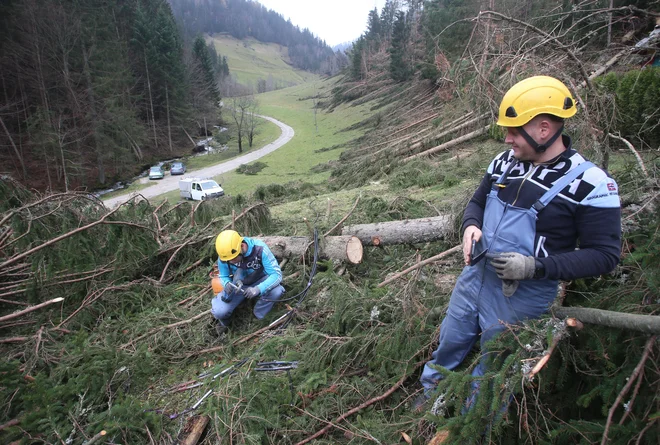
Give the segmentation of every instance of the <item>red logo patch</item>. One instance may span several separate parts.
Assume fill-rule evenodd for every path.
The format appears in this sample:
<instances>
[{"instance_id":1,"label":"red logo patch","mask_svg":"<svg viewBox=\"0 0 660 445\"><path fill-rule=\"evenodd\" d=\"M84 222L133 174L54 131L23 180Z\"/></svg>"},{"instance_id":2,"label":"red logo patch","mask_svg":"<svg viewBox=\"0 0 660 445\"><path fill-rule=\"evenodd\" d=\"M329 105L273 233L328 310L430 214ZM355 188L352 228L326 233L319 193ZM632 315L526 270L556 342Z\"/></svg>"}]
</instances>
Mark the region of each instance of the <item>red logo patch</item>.
<instances>
[{"instance_id":1,"label":"red logo patch","mask_svg":"<svg viewBox=\"0 0 660 445\"><path fill-rule=\"evenodd\" d=\"M608 190L611 191L616 191L617 189L616 185L613 183L608 183L607 186Z\"/></svg>"}]
</instances>

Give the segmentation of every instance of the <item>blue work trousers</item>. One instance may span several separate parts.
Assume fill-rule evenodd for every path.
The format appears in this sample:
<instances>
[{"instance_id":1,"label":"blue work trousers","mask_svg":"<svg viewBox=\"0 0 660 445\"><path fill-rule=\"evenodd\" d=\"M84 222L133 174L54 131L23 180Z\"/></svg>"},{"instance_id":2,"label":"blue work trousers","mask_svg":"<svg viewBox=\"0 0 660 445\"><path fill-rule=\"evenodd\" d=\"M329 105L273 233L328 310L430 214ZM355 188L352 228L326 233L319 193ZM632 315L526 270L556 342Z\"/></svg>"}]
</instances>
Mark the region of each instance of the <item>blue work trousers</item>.
<instances>
[{"instance_id":1,"label":"blue work trousers","mask_svg":"<svg viewBox=\"0 0 660 445\"><path fill-rule=\"evenodd\" d=\"M226 290L223 290L214 297L211 302L212 306L211 311L212 315L223 325L228 326L233 312L245 299L244 295L234 293L230 301L226 302L222 301ZM265 294L259 295L253 310L254 315L258 319L262 319L268 314L275 304L282 296L285 290L280 284Z\"/></svg>"},{"instance_id":2,"label":"blue work trousers","mask_svg":"<svg viewBox=\"0 0 660 445\"><path fill-rule=\"evenodd\" d=\"M465 266L452 293L447 313L441 325L438 348L432 355L432 359L425 365L420 381L427 391L434 390L443 375L431 365L437 365L452 370L458 367L470 352L476 341L480 340L483 357L472 373L473 377L483 375L486 369L486 360L484 344L506 328L501 322L511 324L527 319L537 318L548 310L556 295L557 282L549 280L529 280L521 281L517 290L512 297L505 297L502 292L502 282L491 267L485 260L474 266Z\"/></svg>"}]
</instances>

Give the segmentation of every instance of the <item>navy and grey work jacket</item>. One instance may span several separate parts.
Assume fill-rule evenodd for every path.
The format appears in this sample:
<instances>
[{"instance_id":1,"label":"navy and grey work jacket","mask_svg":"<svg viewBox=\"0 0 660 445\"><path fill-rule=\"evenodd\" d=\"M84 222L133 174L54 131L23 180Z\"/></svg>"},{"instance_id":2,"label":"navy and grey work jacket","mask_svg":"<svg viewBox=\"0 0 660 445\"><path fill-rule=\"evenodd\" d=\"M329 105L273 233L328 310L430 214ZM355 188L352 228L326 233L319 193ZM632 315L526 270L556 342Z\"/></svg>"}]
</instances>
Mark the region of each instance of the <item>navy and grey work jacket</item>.
<instances>
[{"instance_id":1,"label":"navy and grey work jacket","mask_svg":"<svg viewBox=\"0 0 660 445\"><path fill-rule=\"evenodd\" d=\"M565 280L604 274L612 271L619 262L621 243L621 214L617 183L601 169L595 166L588 169L558 194L538 215L534 245L534 255L545 267L545 278ZM560 178L578 165L587 160L572 148L570 137L563 135L564 146L569 148L554 159L544 164L534 165L530 162L519 162L508 174L498 192L499 199L516 207L529 208ZM463 219L463 232L470 224L482 228L486 198L494 184L514 159L512 150L508 150L495 157L475 193L466 208Z\"/></svg>"}]
</instances>

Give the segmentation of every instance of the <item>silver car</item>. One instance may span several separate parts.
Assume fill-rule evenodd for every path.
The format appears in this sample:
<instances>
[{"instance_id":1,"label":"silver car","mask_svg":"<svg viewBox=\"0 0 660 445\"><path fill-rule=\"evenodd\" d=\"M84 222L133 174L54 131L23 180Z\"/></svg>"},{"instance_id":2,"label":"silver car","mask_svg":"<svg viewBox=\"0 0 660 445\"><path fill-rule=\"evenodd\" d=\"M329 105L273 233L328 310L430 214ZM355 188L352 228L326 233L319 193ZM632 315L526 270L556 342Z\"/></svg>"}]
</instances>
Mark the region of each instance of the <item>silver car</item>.
<instances>
[{"instance_id":1,"label":"silver car","mask_svg":"<svg viewBox=\"0 0 660 445\"><path fill-rule=\"evenodd\" d=\"M163 179L164 177L164 171L161 166L154 166L150 168L149 174L149 178L150 180L155 179Z\"/></svg>"},{"instance_id":2,"label":"silver car","mask_svg":"<svg viewBox=\"0 0 660 445\"><path fill-rule=\"evenodd\" d=\"M186 171L186 167L184 166L186 165L181 162L175 162L171 164L171 168L170 171L171 175L183 175Z\"/></svg>"}]
</instances>

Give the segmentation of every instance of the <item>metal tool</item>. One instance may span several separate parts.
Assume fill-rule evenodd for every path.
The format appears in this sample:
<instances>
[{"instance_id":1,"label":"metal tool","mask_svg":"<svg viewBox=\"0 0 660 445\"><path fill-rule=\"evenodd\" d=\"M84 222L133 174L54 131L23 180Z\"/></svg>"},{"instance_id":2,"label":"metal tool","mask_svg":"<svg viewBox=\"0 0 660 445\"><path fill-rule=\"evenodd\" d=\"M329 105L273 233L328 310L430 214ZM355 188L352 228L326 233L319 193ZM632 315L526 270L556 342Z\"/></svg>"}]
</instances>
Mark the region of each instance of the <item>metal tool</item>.
<instances>
[{"instance_id":1,"label":"metal tool","mask_svg":"<svg viewBox=\"0 0 660 445\"><path fill-rule=\"evenodd\" d=\"M239 280L238 285L233 282L228 282L226 286L225 286L229 293L241 295L246 291L243 288L243 283Z\"/></svg>"},{"instance_id":2,"label":"metal tool","mask_svg":"<svg viewBox=\"0 0 660 445\"><path fill-rule=\"evenodd\" d=\"M285 361L272 361L270 362L263 362L257 363L257 367L252 370L255 371L284 371L298 368L298 362L296 361L289 362Z\"/></svg>"},{"instance_id":3,"label":"metal tool","mask_svg":"<svg viewBox=\"0 0 660 445\"><path fill-rule=\"evenodd\" d=\"M470 265L472 266L476 264L482 260L485 256L488 251L488 249L484 249L483 251L476 255L475 254L476 247L477 241L473 239L472 242L470 254Z\"/></svg>"}]
</instances>

